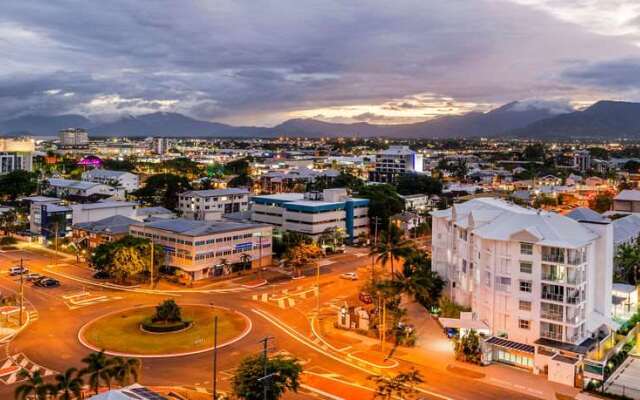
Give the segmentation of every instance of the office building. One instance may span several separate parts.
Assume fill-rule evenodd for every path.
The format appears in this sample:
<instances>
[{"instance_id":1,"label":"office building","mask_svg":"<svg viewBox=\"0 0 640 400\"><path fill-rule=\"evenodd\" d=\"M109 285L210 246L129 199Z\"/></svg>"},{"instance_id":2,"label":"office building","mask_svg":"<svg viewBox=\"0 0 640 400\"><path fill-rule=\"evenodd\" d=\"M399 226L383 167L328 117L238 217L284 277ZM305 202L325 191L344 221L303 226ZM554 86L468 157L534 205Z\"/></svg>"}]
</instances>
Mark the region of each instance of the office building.
<instances>
[{"instance_id":1,"label":"office building","mask_svg":"<svg viewBox=\"0 0 640 400\"><path fill-rule=\"evenodd\" d=\"M5 174L17 170L21 170L32 171L33 167L33 154L35 150L35 145L33 139L20 139L0 138L0 174Z\"/></svg>"},{"instance_id":2,"label":"office building","mask_svg":"<svg viewBox=\"0 0 640 400\"><path fill-rule=\"evenodd\" d=\"M159 155L163 155L167 153L168 149L168 138L158 137L157 138L153 138L152 145L153 143L153 152Z\"/></svg>"},{"instance_id":3,"label":"office building","mask_svg":"<svg viewBox=\"0 0 640 400\"><path fill-rule=\"evenodd\" d=\"M369 235L369 227L368 208L369 200L349 197L345 189L327 189L322 192L302 193L283 193L271 195L252 196L251 218L255 222L267 223L277 227L281 230L302 233L316 240L324 233L331 230L343 231L348 241L352 242L360 236Z\"/></svg>"},{"instance_id":4,"label":"office building","mask_svg":"<svg viewBox=\"0 0 640 400\"><path fill-rule=\"evenodd\" d=\"M591 169L591 153L587 150L579 150L574 153L574 168L583 172L587 171Z\"/></svg>"},{"instance_id":5,"label":"office building","mask_svg":"<svg viewBox=\"0 0 640 400\"><path fill-rule=\"evenodd\" d=\"M72 218L73 211L70 207L63 205L61 200L53 197L39 196L34 196L20 199L29 204L30 210L29 220L31 234L48 239L67 236L71 234Z\"/></svg>"},{"instance_id":6,"label":"office building","mask_svg":"<svg viewBox=\"0 0 640 400\"><path fill-rule=\"evenodd\" d=\"M144 223L138 223L130 226L129 231L132 236L150 238L157 245L162 246L165 252L165 266L175 268L187 275L194 280L224 276L244 269L264 267L271 264L272 244L272 229L270 225L249 223L199 221L183 218L159 220Z\"/></svg>"},{"instance_id":7,"label":"office building","mask_svg":"<svg viewBox=\"0 0 640 400\"><path fill-rule=\"evenodd\" d=\"M86 130L79 128L68 128L70 129L59 130L59 143L62 148L82 148L87 147L89 143L88 134Z\"/></svg>"},{"instance_id":8,"label":"office building","mask_svg":"<svg viewBox=\"0 0 640 400\"><path fill-rule=\"evenodd\" d=\"M224 214L247 211L249 206L249 201L248 197L249 193L248 189L244 188L229 188L227 189L197 190L184 192L179 195L179 200L178 209L185 218L200 220L220 220Z\"/></svg>"},{"instance_id":9,"label":"office building","mask_svg":"<svg viewBox=\"0 0 640 400\"><path fill-rule=\"evenodd\" d=\"M533 370L537 373L546 373L551 381L573 385L582 371L584 359L606 338L610 338L616 325L612 322L613 225L600 217L577 220L557 214L525 208L494 198L478 198L443 210L433 211L433 267L447 282L446 294L459 304L471 307L474 317L474 324L481 324L490 338L484 340L483 360L487 362L498 361Z\"/></svg>"},{"instance_id":10,"label":"office building","mask_svg":"<svg viewBox=\"0 0 640 400\"><path fill-rule=\"evenodd\" d=\"M419 173L423 172L423 159L422 155L417 153L406 146L390 146L389 148L381 151L376 155L375 169L370 172L369 180L373 182L386 183L393 183L400 175L408 173Z\"/></svg>"}]
</instances>

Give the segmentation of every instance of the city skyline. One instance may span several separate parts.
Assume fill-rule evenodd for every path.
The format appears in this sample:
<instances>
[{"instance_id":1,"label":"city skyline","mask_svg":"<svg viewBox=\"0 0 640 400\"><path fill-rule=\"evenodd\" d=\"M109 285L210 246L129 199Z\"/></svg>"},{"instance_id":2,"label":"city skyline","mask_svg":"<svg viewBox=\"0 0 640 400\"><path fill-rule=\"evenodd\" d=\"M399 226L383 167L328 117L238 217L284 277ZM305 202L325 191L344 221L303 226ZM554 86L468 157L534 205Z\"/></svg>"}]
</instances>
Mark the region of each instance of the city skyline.
<instances>
[{"instance_id":1,"label":"city skyline","mask_svg":"<svg viewBox=\"0 0 640 400\"><path fill-rule=\"evenodd\" d=\"M637 55L640 7L631 1L578 0L566 2L544 0L478 1L468 2L431 2L405 1L390 7L387 2L348 3L318 2L304 7L284 1L193 3L161 7L156 3L130 2L104 4L21 2L6 5L0 18L1 50L7 57L0 69L1 120L28 114L49 115L76 113L101 119L159 111L178 112L200 119L243 125L271 126L292 117L314 118L334 122L409 123L444 115L488 110L513 100L525 100L524 104L562 110L582 108L599 99L638 100L637 77L640 66Z\"/></svg>"}]
</instances>

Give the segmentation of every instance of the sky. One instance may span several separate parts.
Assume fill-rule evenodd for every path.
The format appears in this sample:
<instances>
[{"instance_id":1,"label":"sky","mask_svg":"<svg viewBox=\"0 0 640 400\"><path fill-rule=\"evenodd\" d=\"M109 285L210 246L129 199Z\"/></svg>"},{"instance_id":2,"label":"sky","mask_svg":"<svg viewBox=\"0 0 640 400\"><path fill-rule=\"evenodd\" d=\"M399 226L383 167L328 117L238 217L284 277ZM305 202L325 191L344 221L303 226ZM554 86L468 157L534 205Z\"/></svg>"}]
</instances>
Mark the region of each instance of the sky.
<instances>
[{"instance_id":1,"label":"sky","mask_svg":"<svg viewBox=\"0 0 640 400\"><path fill-rule=\"evenodd\" d=\"M640 3L636 0L206 0L195 1L133 0L86 1L10 0L3 2L0 23L0 121L24 115L82 114L98 121L159 111L178 112L199 119L242 125L270 126L290 118L312 118L340 122L403 123L420 121L444 115L486 110L519 99L524 107L549 107L559 111L584 107L600 99L640 101Z\"/></svg>"}]
</instances>

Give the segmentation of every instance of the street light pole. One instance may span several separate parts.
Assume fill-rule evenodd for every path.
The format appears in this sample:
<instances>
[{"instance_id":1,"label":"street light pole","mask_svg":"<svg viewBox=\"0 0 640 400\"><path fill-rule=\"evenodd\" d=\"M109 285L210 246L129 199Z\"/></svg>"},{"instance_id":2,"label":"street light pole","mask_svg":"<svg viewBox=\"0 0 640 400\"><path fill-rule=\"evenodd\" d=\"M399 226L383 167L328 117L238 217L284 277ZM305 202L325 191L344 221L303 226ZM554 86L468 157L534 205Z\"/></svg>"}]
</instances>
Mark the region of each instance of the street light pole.
<instances>
[{"instance_id":1,"label":"street light pole","mask_svg":"<svg viewBox=\"0 0 640 400\"><path fill-rule=\"evenodd\" d=\"M19 317L20 321L20 327L21 327L23 323L24 297L24 284L23 263L23 258L21 258L20 261L20 313Z\"/></svg>"},{"instance_id":2,"label":"street light pole","mask_svg":"<svg viewBox=\"0 0 640 400\"><path fill-rule=\"evenodd\" d=\"M218 317L217 314L214 318L214 341L213 364L213 400L217 400L217 343L218 321Z\"/></svg>"},{"instance_id":3,"label":"street light pole","mask_svg":"<svg viewBox=\"0 0 640 400\"><path fill-rule=\"evenodd\" d=\"M151 251L150 258L150 276L151 280L150 284L150 288L153 289L154 285L154 245L153 238L151 238L150 241L150 247Z\"/></svg>"}]
</instances>

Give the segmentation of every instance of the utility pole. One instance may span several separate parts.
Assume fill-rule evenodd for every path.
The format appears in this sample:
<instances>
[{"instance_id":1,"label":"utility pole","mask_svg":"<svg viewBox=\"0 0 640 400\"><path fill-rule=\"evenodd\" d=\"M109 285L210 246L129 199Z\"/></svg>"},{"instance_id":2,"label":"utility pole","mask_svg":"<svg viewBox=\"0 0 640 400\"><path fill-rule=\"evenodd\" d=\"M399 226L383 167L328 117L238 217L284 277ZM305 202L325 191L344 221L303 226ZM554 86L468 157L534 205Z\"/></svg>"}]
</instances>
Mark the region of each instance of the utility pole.
<instances>
[{"instance_id":1,"label":"utility pole","mask_svg":"<svg viewBox=\"0 0 640 400\"><path fill-rule=\"evenodd\" d=\"M374 252L377 247L377 239L378 233L377 235L378 226L380 218L376 216L376 217L372 218L374 223L374 238L373 247L374 251L372 251L372 258L371 263L372 261L371 270L371 275L372 281L376 282L375 281L375 254Z\"/></svg>"},{"instance_id":2,"label":"utility pole","mask_svg":"<svg viewBox=\"0 0 640 400\"><path fill-rule=\"evenodd\" d=\"M386 338L386 305L384 297L382 297L382 320L381 341L381 352L384 352L384 346Z\"/></svg>"},{"instance_id":3,"label":"utility pole","mask_svg":"<svg viewBox=\"0 0 640 400\"><path fill-rule=\"evenodd\" d=\"M316 261L316 312L319 316L320 295L320 286L319 282L320 274L320 267L318 263Z\"/></svg>"},{"instance_id":4,"label":"utility pole","mask_svg":"<svg viewBox=\"0 0 640 400\"><path fill-rule=\"evenodd\" d=\"M218 321L218 317L217 314L214 318L214 341L213 364L213 400L217 400L217 343Z\"/></svg>"},{"instance_id":5,"label":"utility pole","mask_svg":"<svg viewBox=\"0 0 640 400\"><path fill-rule=\"evenodd\" d=\"M275 339L268 336L259 341L263 344L263 370L264 376L258 379L259 382L263 382L263 400L267 400L268 388L268 380L277 373L268 374L268 344L269 340Z\"/></svg>"},{"instance_id":6,"label":"utility pole","mask_svg":"<svg viewBox=\"0 0 640 400\"><path fill-rule=\"evenodd\" d=\"M23 262L23 258L21 258L20 261L20 308L19 323L20 327L21 327L23 323L24 297L24 283Z\"/></svg>"},{"instance_id":7,"label":"utility pole","mask_svg":"<svg viewBox=\"0 0 640 400\"><path fill-rule=\"evenodd\" d=\"M150 257L150 279L151 277L150 288L153 289L154 287L154 245L153 238L151 238L150 241L150 248L151 252Z\"/></svg>"}]
</instances>

